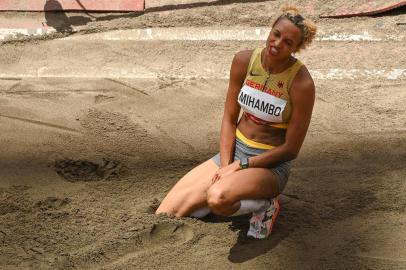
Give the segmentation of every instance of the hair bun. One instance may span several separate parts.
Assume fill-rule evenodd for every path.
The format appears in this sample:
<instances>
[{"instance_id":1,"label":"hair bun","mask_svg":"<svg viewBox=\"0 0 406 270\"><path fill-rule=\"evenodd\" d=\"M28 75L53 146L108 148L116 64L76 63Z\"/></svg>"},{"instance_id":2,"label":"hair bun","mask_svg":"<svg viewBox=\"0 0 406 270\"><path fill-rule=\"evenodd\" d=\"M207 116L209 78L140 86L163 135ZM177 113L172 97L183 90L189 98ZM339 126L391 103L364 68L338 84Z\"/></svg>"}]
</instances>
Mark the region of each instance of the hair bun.
<instances>
[{"instance_id":1,"label":"hair bun","mask_svg":"<svg viewBox=\"0 0 406 270\"><path fill-rule=\"evenodd\" d=\"M297 15L299 14L299 10L296 6L287 4L283 5L282 5L280 9L284 14L288 13L293 15Z\"/></svg>"}]
</instances>

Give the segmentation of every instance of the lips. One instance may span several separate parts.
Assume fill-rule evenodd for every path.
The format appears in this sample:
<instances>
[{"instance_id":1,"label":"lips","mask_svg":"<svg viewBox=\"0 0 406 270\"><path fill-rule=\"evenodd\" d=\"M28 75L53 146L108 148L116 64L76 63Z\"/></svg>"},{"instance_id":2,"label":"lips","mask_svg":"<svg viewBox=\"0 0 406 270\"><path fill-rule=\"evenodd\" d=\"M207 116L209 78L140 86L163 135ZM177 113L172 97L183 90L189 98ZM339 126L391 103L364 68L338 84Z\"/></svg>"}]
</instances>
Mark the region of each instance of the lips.
<instances>
[{"instance_id":1,"label":"lips","mask_svg":"<svg viewBox=\"0 0 406 270\"><path fill-rule=\"evenodd\" d=\"M279 53L279 50L276 48L272 46L271 45L269 52L271 53L269 54L276 55Z\"/></svg>"}]
</instances>

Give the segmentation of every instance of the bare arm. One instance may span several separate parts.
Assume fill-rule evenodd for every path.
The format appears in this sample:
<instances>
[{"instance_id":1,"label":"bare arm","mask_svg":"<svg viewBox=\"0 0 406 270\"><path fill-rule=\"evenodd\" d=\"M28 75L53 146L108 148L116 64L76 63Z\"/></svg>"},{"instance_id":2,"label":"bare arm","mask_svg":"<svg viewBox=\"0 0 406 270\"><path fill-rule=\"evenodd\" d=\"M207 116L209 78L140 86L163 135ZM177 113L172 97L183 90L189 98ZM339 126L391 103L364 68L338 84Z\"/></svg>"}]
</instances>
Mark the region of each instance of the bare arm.
<instances>
[{"instance_id":1,"label":"bare arm","mask_svg":"<svg viewBox=\"0 0 406 270\"><path fill-rule=\"evenodd\" d=\"M270 150L260 155L250 158L249 167L267 167L278 164L282 162L291 160L297 157L306 135L310 123L315 97L315 88L314 83L308 71L305 67L302 67L292 83L290 94L292 105L292 113L285 139L285 143Z\"/></svg>"},{"instance_id":2,"label":"bare arm","mask_svg":"<svg viewBox=\"0 0 406 270\"><path fill-rule=\"evenodd\" d=\"M222 122L220 136L220 154L221 168L233 162L235 142L235 134L238 118L240 111L240 107L237 101L238 95L244 81L252 52L253 51L241 51L236 54L233 59L230 72L230 78Z\"/></svg>"}]
</instances>

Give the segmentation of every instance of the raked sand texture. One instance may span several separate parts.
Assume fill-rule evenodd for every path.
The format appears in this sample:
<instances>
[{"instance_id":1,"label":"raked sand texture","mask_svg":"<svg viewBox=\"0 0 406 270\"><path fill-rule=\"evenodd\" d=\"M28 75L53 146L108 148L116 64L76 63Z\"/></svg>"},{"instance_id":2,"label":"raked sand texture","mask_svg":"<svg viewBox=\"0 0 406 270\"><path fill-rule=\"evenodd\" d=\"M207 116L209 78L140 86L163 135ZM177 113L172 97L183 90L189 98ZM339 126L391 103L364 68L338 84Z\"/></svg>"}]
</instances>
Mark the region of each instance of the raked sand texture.
<instances>
[{"instance_id":1,"label":"raked sand texture","mask_svg":"<svg viewBox=\"0 0 406 270\"><path fill-rule=\"evenodd\" d=\"M229 69L234 54L239 51L264 46L263 33L276 14L280 1L183 1L177 8L166 1L155 1L152 11L137 15L65 13L66 22L88 22L70 26L79 28L77 32L28 38L17 36L0 44L0 269L377 269L406 269L406 91L406 49L403 38L406 28L398 23L406 21L405 14L397 12L378 17L331 19L320 19L319 15L332 11L350 1L296 1L319 25L320 35L310 47L296 55L304 62L314 77L317 92L312 121L301 152L295 163L286 188L281 198L281 211L270 238L258 241L246 238L249 216L234 218L209 217L203 220L189 218L177 219L152 214L158 203L183 174L218 152L219 132L228 82ZM242 35L240 39L211 38L226 29ZM24 14L24 18L46 21L41 14ZM140 39L147 33L160 33L161 39ZM17 14L0 14L9 19ZM259 28L259 38L249 39L257 33ZM201 38L183 38L187 34Z\"/></svg>"}]
</instances>

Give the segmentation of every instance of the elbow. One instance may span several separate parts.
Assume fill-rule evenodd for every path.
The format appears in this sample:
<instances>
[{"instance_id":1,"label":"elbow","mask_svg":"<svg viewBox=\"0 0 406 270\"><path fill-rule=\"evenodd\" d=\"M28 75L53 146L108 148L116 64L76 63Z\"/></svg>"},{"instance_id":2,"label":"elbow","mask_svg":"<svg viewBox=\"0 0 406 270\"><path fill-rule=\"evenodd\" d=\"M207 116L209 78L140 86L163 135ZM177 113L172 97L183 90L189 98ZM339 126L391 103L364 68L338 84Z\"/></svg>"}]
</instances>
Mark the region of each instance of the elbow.
<instances>
[{"instance_id":1,"label":"elbow","mask_svg":"<svg viewBox=\"0 0 406 270\"><path fill-rule=\"evenodd\" d=\"M238 116L236 117L234 116L224 115L222 121L222 125L237 126Z\"/></svg>"},{"instance_id":2,"label":"elbow","mask_svg":"<svg viewBox=\"0 0 406 270\"><path fill-rule=\"evenodd\" d=\"M296 159L299 153L299 149L288 148L286 152L286 159L288 160L292 160Z\"/></svg>"}]
</instances>

